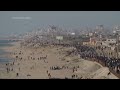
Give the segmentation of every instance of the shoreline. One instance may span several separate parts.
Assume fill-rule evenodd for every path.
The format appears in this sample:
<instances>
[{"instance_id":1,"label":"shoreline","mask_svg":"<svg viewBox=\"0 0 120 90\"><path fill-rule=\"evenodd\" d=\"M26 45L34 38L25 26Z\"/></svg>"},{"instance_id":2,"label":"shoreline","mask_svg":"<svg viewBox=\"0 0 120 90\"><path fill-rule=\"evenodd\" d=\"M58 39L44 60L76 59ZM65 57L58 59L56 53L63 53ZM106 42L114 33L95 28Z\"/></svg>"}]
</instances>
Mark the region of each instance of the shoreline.
<instances>
[{"instance_id":1,"label":"shoreline","mask_svg":"<svg viewBox=\"0 0 120 90\"><path fill-rule=\"evenodd\" d=\"M9 57L14 58L14 59L10 67L14 71L10 71L8 76L10 76L6 78L19 79L42 79L59 78L63 79L66 78L71 78L73 74L78 76L72 78L86 79L84 78L97 79L102 79L104 76L104 80L105 78L114 79L118 79L117 77L112 74L109 76L105 75L110 71L105 67L102 67L99 63L87 60L84 60L75 55L67 56L65 55L67 54L66 51L70 51L74 49L71 47L64 47L60 46L54 47L55 46L49 47L41 47L36 49L32 48L20 48L19 46L19 42L13 42L12 44L13 46L4 47L3 49L8 52L10 53ZM56 67L62 67L62 69L52 70L50 69ZM101 73L103 73L103 70L105 72L102 76ZM99 74L96 77L95 73ZM74 66L75 67L74 73L73 70ZM77 60L77 63L74 61ZM14 65L12 65L13 63L14 61ZM78 67L80 68L76 68L76 67L80 66ZM6 77L1 77L4 78Z\"/></svg>"}]
</instances>

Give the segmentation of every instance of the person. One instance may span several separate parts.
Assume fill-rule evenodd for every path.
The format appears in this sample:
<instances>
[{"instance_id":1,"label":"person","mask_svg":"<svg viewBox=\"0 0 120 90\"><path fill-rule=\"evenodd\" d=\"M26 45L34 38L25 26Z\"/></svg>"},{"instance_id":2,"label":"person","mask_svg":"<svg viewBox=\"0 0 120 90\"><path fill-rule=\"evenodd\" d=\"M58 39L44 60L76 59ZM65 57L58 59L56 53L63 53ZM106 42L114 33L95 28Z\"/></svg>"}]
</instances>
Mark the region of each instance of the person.
<instances>
[{"instance_id":1,"label":"person","mask_svg":"<svg viewBox=\"0 0 120 90\"><path fill-rule=\"evenodd\" d=\"M14 61L13 64L14 66Z\"/></svg>"},{"instance_id":2,"label":"person","mask_svg":"<svg viewBox=\"0 0 120 90\"><path fill-rule=\"evenodd\" d=\"M20 74L16 73L16 77L17 76Z\"/></svg>"},{"instance_id":3,"label":"person","mask_svg":"<svg viewBox=\"0 0 120 90\"><path fill-rule=\"evenodd\" d=\"M15 57L18 58L18 56Z\"/></svg>"},{"instance_id":4,"label":"person","mask_svg":"<svg viewBox=\"0 0 120 90\"><path fill-rule=\"evenodd\" d=\"M109 71L108 75L112 74L110 73Z\"/></svg>"},{"instance_id":5,"label":"person","mask_svg":"<svg viewBox=\"0 0 120 90\"><path fill-rule=\"evenodd\" d=\"M47 69L47 73L48 75L48 71Z\"/></svg>"},{"instance_id":6,"label":"person","mask_svg":"<svg viewBox=\"0 0 120 90\"><path fill-rule=\"evenodd\" d=\"M8 73L9 73L8 68L6 68L7 72Z\"/></svg>"},{"instance_id":7,"label":"person","mask_svg":"<svg viewBox=\"0 0 120 90\"><path fill-rule=\"evenodd\" d=\"M73 69L73 74L74 72L74 67Z\"/></svg>"},{"instance_id":8,"label":"person","mask_svg":"<svg viewBox=\"0 0 120 90\"><path fill-rule=\"evenodd\" d=\"M49 74L48 72L48 77L51 78L50 72Z\"/></svg>"},{"instance_id":9,"label":"person","mask_svg":"<svg viewBox=\"0 0 120 90\"><path fill-rule=\"evenodd\" d=\"M10 70L13 71L13 68Z\"/></svg>"},{"instance_id":10,"label":"person","mask_svg":"<svg viewBox=\"0 0 120 90\"><path fill-rule=\"evenodd\" d=\"M120 64L118 66L118 70L117 72L119 75L120 71Z\"/></svg>"},{"instance_id":11,"label":"person","mask_svg":"<svg viewBox=\"0 0 120 90\"><path fill-rule=\"evenodd\" d=\"M75 75L77 79L78 76L79 75Z\"/></svg>"},{"instance_id":12,"label":"person","mask_svg":"<svg viewBox=\"0 0 120 90\"><path fill-rule=\"evenodd\" d=\"M72 80L74 76L72 74Z\"/></svg>"},{"instance_id":13,"label":"person","mask_svg":"<svg viewBox=\"0 0 120 90\"><path fill-rule=\"evenodd\" d=\"M32 76L29 74L27 74L27 76Z\"/></svg>"},{"instance_id":14,"label":"person","mask_svg":"<svg viewBox=\"0 0 120 90\"><path fill-rule=\"evenodd\" d=\"M75 75L72 76L75 78Z\"/></svg>"}]
</instances>

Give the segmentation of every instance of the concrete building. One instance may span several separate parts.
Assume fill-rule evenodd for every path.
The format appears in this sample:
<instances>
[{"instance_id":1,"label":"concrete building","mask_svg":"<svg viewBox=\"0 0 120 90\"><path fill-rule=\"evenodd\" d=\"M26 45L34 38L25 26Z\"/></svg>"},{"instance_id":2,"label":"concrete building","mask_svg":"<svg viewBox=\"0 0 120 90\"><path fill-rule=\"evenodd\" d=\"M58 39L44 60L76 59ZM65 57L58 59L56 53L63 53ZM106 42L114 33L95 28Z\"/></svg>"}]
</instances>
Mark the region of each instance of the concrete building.
<instances>
[{"instance_id":1,"label":"concrete building","mask_svg":"<svg viewBox=\"0 0 120 90\"><path fill-rule=\"evenodd\" d=\"M106 39L105 43L110 44L116 44L116 39Z\"/></svg>"}]
</instances>

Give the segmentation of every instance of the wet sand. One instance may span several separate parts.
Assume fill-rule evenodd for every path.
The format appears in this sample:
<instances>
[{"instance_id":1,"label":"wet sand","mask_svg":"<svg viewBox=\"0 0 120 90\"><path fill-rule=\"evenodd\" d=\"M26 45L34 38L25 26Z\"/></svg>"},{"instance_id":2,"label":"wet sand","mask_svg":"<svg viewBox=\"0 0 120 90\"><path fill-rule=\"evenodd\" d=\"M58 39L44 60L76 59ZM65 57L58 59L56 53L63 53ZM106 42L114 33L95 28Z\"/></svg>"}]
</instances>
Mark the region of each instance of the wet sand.
<instances>
[{"instance_id":1,"label":"wet sand","mask_svg":"<svg viewBox=\"0 0 120 90\"><path fill-rule=\"evenodd\" d=\"M75 54L66 55L69 54L67 53L76 48L72 47L54 46L49 46L37 48L21 48L18 42L17 43L13 43L12 42L13 46L2 48L6 51L10 53L8 56L9 57L13 58L13 62L9 63L6 65L5 66L6 70L2 71L0 71L0 78L7 79L48 79L55 78L66 79L64 78L73 79L117 79L117 77L111 73L109 75L109 69L106 67L102 67L99 63L91 61L84 60L79 57L79 55Z\"/></svg>"}]
</instances>

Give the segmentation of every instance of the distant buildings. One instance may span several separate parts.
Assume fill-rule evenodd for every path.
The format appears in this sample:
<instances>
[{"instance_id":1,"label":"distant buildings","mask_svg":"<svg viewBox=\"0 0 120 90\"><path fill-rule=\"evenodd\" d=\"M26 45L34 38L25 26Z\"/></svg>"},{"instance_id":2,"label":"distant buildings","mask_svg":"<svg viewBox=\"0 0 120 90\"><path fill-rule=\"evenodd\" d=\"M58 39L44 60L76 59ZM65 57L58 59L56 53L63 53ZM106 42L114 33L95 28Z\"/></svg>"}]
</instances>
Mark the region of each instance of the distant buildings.
<instances>
[{"instance_id":1,"label":"distant buildings","mask_svg":"<svg viewBox=\"0 0 120 90\"><path fill-rule=\"evenodd\" d=\"M102 53L104 52L107 55L111 56L112 54L112 58L114 56L116 56L117 42L116 35L114 38L113 36L115 35L110 35L106 33L105 34L105 29L103 25L97 25L95 29L96 30L90 30L86 31L86 30L84 31L83 29L80 33L78 30L65 30L61 28L53 26L50 26L50 27L46 29L42 29L38 31L35 31L27 33L24 37L25 37L25 41L22 43L25 45L39 47L41 45L63 44L72 44L83 43L83 45L86 45L91 46L95 48L99 51L102 50L101 54ZM119 27L118 26L114 28L114 32L118 33L119 29Z\"/></svg>"},{"instance_id":2,"label":"distant buildings","mask_svg":"<svg viewBox=\"0 0 120 90\"><path fill-rule=\"evenodd\" d=\"M90 38L91 37L94 35L91 31L89 34Z\"/></svg>"},{"instance_id":3,"label":"distant buildings","mask_svg":"<svg viewBox=\"0 0 120 90\"><path fill-rule=\"evenodd\" d=\"M116 44L116 39L108 39L105 41L108 45L112 44Z\"/></svg>"},{"instance_id":4,"label":"distant buildings","mask_svg":"<svg viewBox=\"0 0 120 90\"><path fill-rule=\"evenodd\" d=\"M95 29L97 31L95 32L101 34L104 30L104 26L102 25L97 25Z\"/></svg>"},{"instance_id":5,"label":"distant buildings","mask_svg":"<svg viewBox=\"0 0 120 90\"><path fill-rule=\"evenodd\" d=\"M83 45L86 45L95 46L98 40L96 39L98 38L92 37L94 38L89 38L89 41L87 41L83 42Z\"/></svg>"},{"instance_id":6,"label":"distant buildings","mask_svg":"<svg viewBox=\"0 0 120 90\"><path fill-rule=\"evenodd\" d=\"M120 35L120 26L117 25L113 27L113 34L115 34L119 33Z\"/></svg>"}]
</instances>

